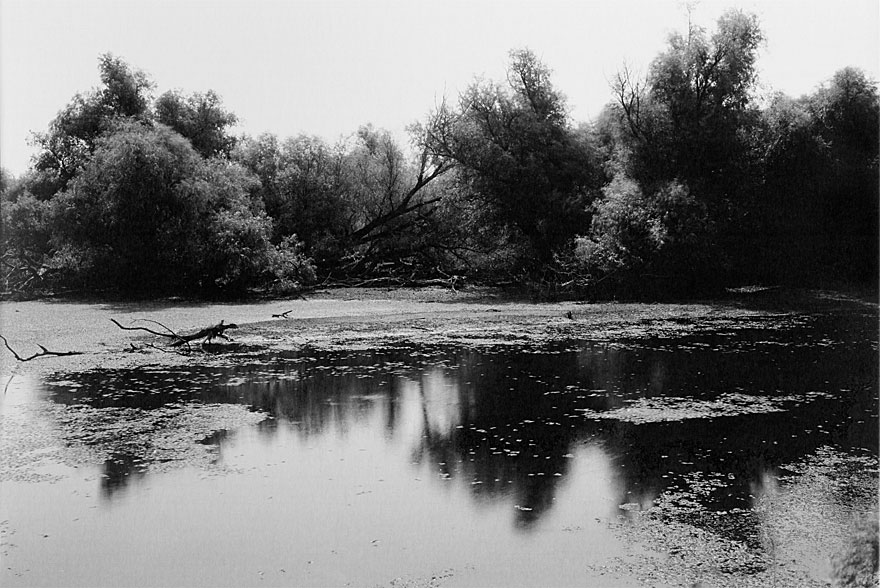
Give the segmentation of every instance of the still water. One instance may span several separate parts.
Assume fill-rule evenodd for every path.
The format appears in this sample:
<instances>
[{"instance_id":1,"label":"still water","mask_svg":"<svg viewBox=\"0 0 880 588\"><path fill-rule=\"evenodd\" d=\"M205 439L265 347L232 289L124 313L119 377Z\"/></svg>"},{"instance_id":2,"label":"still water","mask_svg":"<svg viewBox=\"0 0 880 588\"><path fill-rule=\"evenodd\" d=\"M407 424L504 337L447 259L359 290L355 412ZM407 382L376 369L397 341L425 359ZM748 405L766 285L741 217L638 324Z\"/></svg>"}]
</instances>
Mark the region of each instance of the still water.
<instances>
[{"instance_id":1,"label":"still water","mask_svg":"<svg viewBox=\"0 0 880 588\"><path fill-rule=\"evenodd\" d=\"M108 457L102 467L55 463L51 482L10 481L3 484L3 585L386 585L393 582L514 585L604 584L589 566L629 551L607 525L628 508L647 508L664 492L683 490L705 510L718 513L751 508L763 480L827 447L851 454L876 456L878 359L876 312L804 316L785 328L749 327L685 336L600 343L578 342L533 348L404 347L366 351L316 351L262 356L225 366L91 371L9 390L3 411L13 411L18 398L44 397L57 405L131 416L119 431L100 440ZM197 441L210 458L203 463L175 463L174 451L162 451L172 432L161 421L201 405L240 405L268 416L261 422L201 435ZM710 530L757 547L758 529L746 520ZM65 430L73 425L59 421L48 424L70 443L89 443ZM712 481L693 494L693 476Z\"/></svg>"}]
</instances>

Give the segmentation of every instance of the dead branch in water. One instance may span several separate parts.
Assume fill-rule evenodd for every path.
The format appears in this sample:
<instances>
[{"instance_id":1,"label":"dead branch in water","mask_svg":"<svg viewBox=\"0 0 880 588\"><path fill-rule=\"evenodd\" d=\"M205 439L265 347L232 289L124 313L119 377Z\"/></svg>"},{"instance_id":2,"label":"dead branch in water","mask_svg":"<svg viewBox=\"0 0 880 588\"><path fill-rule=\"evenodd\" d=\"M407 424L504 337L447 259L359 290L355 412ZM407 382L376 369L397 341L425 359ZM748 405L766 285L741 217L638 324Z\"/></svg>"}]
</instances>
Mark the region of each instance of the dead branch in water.
<instances>
[{"instance_id":1,"label":"dead branch in water","mask_svg":"<svg viewBox=\"0 0 880 588\"><path fill-rule=\"evenodd\" d=\"M13 355L18 361L23 362L29 361L44 356L69 356L82 354L82 352L74 351L61 352L51 351L42 345L38 344L37 345L42 351L34 354L28 357L21 357L14 349L13 350L4 336L0 335L0 339L2 339L5 346Z\"/></svg>"},{"instance_id":2,"label":"dead branch in water","mask_svg":"<svg viewBox=\"0 0 880 588\"><path fill-rule=\"evenodd\" d=\"M204 337L203 345L210 342L215 338L221 338L230 342L231 339L223 333L225 330L239 328L235 323L225 324L222 319L217 325L206 327L194 334L182 336L178 336L179 340L172 343L171 346L179 346Z\"/></svg>"},{"instance_id":3,"label":"dead branch in water","mask_svg":"<svg viewBox=\"0 0 880 588\"><path fill-rule=\"evenodd\" d=\"M169 328L161 323L147 319L135 319L154 323L166 329L169 332L165 333L160 332L144 327L127 327L122 325L114 319L110 317L110 321L117 325L120 329L127 330L141 330L159 336L171 338L176 340L182 338Z\"/></svg>"},{"instance_id":4,"label":"dead branch in water","mask_svg":"<svg viewBox=\"0 0 880 588\"><path fill-rule=\"evenodd\" d=\"M239 328L236 324L231 323L227 324L222 320L218 324L206 327L193 334L187 335L180 335L165 325L157 321L146 319L135 319L147 322L151 322L160 326L165 329L167 333L160 332L146 327L127 327L122 325L114 319L109 319L121 329L126 330L141 330L159 336L174 339L170 343L171 348L189 344L191 342L198 339L204 339L203 344L209 343L216 338L220 338L229 341L231 339L223 333L229 329ZM149 346L159 349L158 347L151 345Z\"/></svg>"}]
</instances>

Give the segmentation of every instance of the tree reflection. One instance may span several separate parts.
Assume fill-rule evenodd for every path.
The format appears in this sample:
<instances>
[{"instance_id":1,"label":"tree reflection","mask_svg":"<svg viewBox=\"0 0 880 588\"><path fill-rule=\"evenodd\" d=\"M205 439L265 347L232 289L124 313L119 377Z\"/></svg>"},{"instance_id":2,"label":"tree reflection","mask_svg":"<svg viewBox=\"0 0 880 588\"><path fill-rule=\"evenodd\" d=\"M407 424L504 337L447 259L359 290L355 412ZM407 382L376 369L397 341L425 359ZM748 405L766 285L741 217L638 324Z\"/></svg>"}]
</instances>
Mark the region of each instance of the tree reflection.
<instances>
[{"instance_id":1,"label":"tree reflection","mask_svg":"<svg viewBox=\"0 0 880 588\"><path fill-rule=\"evenodd\" d=\"M815 347L757 346L758 333L733 339L712 335L651 342L634 345L581 345L573 349L502 349L420 348L289 355L235 367L91 372L55 387L55 400L61 403L157 410L187 400L209 403L239 403L272 415L256 427L268 439L284 428L305 440L329 437L345 440L353 431L366 429L406 448L411 462L436 474L437 483L460 483L478 503L511 502L517 506L516 525L527 530L552 508L559 490L571 475L572 455L585 445L601 448L592 458L608 461L601 469L620 481L615 503L636 502L649 505L660 493L675 487L687 490L687 477L694 472L724 472L726 481L697 497L707 509L748 507L752 485L767 469L802 458L828 442L876 450L876 350L826 349L819 363ZM823 397L792 406L785 412L636 424L584 416L628 406L629 401L657 396L711 399L734 390L757 395L805 393L818 387L847 391L847 402ZM150 451L126 454L123 450L106 463L103 486L112 495L149 462ZM144 430L137 447L150 447L156 434ZM844 358L873 367L847 370ZM227 440L220 434L205 441L221 448Z\"/></svg>"},{"instance_id":2,"label":"tree reflection","mask_svg":"<svg viewBox=\"0 0 880 588\"><path fill-rule=\"evenodd\" d=\"M104 498L109 499L113 498L115 494L124 489L130 483L133 478L140 478L144 476L145 472L143 466L138 458L130 454L116 454L112 456L104 462L100 483L101 494Z\"/></svg>"}]
</instances>

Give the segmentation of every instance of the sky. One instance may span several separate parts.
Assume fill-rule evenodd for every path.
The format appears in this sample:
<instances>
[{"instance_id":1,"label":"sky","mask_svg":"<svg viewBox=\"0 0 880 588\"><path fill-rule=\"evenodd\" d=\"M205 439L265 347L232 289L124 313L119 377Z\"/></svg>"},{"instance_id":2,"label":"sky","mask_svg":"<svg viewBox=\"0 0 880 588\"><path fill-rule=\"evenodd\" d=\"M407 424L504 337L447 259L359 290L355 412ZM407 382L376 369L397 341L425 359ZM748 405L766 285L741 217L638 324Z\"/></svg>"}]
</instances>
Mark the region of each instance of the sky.
<instances>
[{"instance_id":1,"label":"sky","mask_svg":"<svg viewBox=\"0 0 880 588\"><path fill-rule=\"evenodd\" d=\"M423 119L445 96L452 100L477 77L503 81L510 49L529 48L553 71L553 85L565 95L574 121L590 121L612 97L608 83L624 63L645 73L652 59L663 50L669 33L687 29L688 11L683 0L315 0L0 0L0 166L17 176L27 170L34 148L28 144L32 131L42 131L74 94L99 86L98 56L108 51L149 74L156 84L155 95L177 88L187 93L214 90L241 120L234 132L255 135L268 131L283 137L309 133L333 142L369 122L404 139L406 125ZM880 6L877 0L786 0L740 1L705 0L691 3L691 19L711 32L719 15L733 7L757 14L766 38L758 60L761 93L780 91L793 96L809 93L844 66L860 67L874 80L880 78Z\"/></svg>"}]
</instances>

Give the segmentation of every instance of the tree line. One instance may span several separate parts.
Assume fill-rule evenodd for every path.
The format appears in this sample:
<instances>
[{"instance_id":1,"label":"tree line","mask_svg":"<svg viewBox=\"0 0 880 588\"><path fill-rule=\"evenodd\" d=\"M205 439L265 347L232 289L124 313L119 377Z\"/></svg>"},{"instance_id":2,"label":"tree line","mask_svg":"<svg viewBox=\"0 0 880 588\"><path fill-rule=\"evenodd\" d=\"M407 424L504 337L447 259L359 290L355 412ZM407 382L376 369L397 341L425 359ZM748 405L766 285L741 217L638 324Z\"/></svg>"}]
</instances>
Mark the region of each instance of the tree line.
<instances>
[{"instance_id":1,"label":"tree line","mask_svg":"<svg viewBox=\"0 0 880 588\"><path fill-rule=\"evenodd\" d=\"M124 295L240 293L252 289L291 293L318 282L356 283L371 280L404 283L459 277L474 282L524 284L585 297L694 295L742 284L812 284L843 280L875 283L878 277L878 155L880 108L876 83L854 67L842 69L808 96L757 96L755 63L764 38L755 15L732 10L721 17L712 33L694 25L672 36L642 77L625 66L612 81L609 103L593 122L573 122L563 94L554 87L550 69L528 49L511 51L506 80L476 80L454 100L445 100L408 129L411 143L403 145L388 132L367 124L335 144L313 136L232 136L237 119L216 93L167 92L155 98L151 78L110 53L99 57L100 87L75 96L34 140L39 150L23 177L2 176L2 275L4 291L109 291Z\"/></svg>"}]
</instances>

